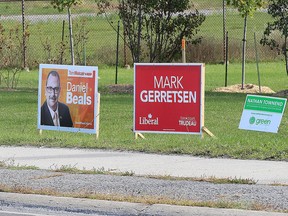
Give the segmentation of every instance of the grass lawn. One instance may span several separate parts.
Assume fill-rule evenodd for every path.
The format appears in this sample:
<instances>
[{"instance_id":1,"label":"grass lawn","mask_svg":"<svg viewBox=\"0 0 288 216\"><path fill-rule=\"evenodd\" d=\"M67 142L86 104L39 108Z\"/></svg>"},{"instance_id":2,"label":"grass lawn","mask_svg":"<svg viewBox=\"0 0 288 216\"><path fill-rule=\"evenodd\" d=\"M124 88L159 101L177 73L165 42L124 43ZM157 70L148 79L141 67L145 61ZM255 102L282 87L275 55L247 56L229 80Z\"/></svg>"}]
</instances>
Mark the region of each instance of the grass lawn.
<instances>
[{"instance_id":1,"label":"grass lawn","mask_svg":"<svg viewBox=\"0 0 288 216\"><path fill-rule=\"evenodd\" d=\"M30 15L33 14L54 14L58 10L53 8L53 7L49 1L37 1L39 2L32 1L28 1L26 2L25 3L25 13ZM15 2L1 2L0 5L0 10L2 15L21 15L22 11L22 6L21 2ZM72 5L72 10L77 12L78 13L90 13L97 12L98 10L97 3L93 0L85 0L81 5L73 6ZM221 9L222 5L223 4L221 0L215 0L211 2L210 0L194 0L190 2L193 3L197 9L213 9L217 8ZM119 2L115 0L111 3L115 5ZM65 9L63 13L67 13Z\"/></svg>"},{"instance_id":2,"label":"grass lawn","mask_svg":"<svg viewBox=\"0 0 288 216\"><path fill-rule=\"evenodd\" d=\"M17 90L9 91L2 87L0 91L0 99L1 103L0 110L0 145L27 145L53 147L72 147L123 150L131 150L147 152L187 154L214 157L227 157L247 159L263 159L288 160L288 113L287 106L277 134L240 130L238 128L246 94L228 93L217 93L210 91L214 88L224 86L224 65L206 65L205 121L205 125L218 139L209 138L206 134L203 140L198 136L187 135L145 134L146 139L135 140L131 130L133 123L133 94L108 94L106 85L115 83L115 68L99 67L99 90L101 94L100 127L100 135L97 141L95 135L76 133L49 131L44 131L40 136L37 127L37 101L38 71L21 72L20 79ZM283 61L275 63L260 63L262 85L267 86L276 91L288 89L288 83ZM236 84L241 82L241 64L229 64L228 85ZM133 70L119 69L118 84L133 84ZM257 84L256 64L248 63L246 69L246 83Z\"/></svg>"}]
</instances>

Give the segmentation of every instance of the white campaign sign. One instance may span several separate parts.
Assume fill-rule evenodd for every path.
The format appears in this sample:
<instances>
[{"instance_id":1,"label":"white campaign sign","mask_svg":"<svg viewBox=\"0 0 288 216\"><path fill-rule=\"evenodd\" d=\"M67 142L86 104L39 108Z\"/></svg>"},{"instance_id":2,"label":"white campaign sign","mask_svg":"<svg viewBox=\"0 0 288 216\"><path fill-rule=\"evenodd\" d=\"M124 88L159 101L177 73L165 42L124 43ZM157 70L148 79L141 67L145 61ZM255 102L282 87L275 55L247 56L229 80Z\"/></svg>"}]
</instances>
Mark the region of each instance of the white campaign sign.
<instances>
[{"instance_id":1,"label":"white campaign sign","mask_svg":"<svg viewBox=\"0 0 288 216\"><path fill-rule=\"evenodd\" d=\"M247 95L242 115L239 126L239 129L252 130L258 131L267 132L277 133L279 128L284 111L286 105L287 99L282 98L270 97L250 95Z\"/></svg>"}]
</instances>

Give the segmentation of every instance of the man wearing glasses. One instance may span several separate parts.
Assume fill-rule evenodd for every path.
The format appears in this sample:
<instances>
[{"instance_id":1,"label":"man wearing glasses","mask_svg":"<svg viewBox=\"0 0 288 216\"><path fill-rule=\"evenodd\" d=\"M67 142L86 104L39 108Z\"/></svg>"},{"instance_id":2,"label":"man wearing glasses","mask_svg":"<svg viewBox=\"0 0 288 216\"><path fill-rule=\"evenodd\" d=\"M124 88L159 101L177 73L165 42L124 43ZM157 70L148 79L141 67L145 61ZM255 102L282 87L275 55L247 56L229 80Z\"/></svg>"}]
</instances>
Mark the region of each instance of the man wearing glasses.
<instances>
[{"instance_id":1,"label":"man wearing glasses","mask_svg":"<svg viewBox=\"0 0 288 216\"><path fill-rule=\"evenodd\" d=\"M60 77L57 71L51 71L47 76L45 93L46 99L41 108L41 125L57 126L66 127L73 127L73 124L68 106L58 101L61 89L60 84Z\"/></svg>"}]
</instances>

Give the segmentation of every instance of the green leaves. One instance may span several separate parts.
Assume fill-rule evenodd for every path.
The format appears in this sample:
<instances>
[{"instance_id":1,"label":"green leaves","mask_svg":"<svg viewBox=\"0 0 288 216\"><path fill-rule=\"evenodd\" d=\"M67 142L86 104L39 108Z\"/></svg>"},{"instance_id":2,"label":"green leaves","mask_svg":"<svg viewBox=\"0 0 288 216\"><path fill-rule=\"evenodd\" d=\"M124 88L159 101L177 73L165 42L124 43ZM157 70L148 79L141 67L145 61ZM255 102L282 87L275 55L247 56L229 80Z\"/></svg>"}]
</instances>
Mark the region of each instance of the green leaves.
<instances>
[{"instance_id":1,"label":"green leaves","mask_svg":"<svg viewBox=\"0 0 288 216\"><path fill-rule=\"evenodd\" d=\"M264 0L227 0L227 5L231 5L238 9L238 10L243 18L244 17L248 15L253 16L254 12L258 9L262 7L264 3Z\"/></svg>"},{"instance_id":2,"label":"green leaves","mask_svg":"<svg viewBox=\"0 0 288 216\"><path fill-rule=\"evenodd\" d=\"M64 10L64 8L69 8L73 5L77 5L82 4L82 0L52 0L51 3L52 4L54 8L58 9L59 12L60 10L60 12Z\"/></svg>"},{"instance_id":3,"label":"green leaves","mask_svg":"<svg viewBox=\"0 0 288 216\"><path fill-rule=\"evenodd\" d=\"M269 14L274 18L274 22L268 22L266 28L264 32L264 35L260 42L263 46L265 45L270 46L271 50L275 49L278 53L278 54L282 53L283 54L285 58L287 76L288 74L288 21L288 1L286 0L270 0L269 3L268 10L268 14ZM272 38L275 31L279 31L281 34L281 39L284 39L282 40Z\"/></svg>"},{"instance_id":4,"label":"green leaves","mask_svg":"<svg viewBox=\"0 0 288 216\"><path fill-rule=\"evenodd\" d=\"M189 43L196 43L200 41L200 38L195 37L198 31L199 26L204 22L205 16L197 11L189 10L192 8L189 0L121 0L119 8L119 15L123 23L125 32L128 38L128 43L134 60L137 60L153 62L170 62L178 58L181 51L181 41L184 36Z\"/></svg>"},{"instance_id":5,"label":"green leaves","mask_svg":"<svg viewBox=\"0 0 288 216\"><path fill-rule=\"evenodd\" d=\"M111 0L95 0L95 2L96 2L99 9L99 13L97 14L101 14L105 13L105 12L111 5Z\"/></svg>"}]
</instances>

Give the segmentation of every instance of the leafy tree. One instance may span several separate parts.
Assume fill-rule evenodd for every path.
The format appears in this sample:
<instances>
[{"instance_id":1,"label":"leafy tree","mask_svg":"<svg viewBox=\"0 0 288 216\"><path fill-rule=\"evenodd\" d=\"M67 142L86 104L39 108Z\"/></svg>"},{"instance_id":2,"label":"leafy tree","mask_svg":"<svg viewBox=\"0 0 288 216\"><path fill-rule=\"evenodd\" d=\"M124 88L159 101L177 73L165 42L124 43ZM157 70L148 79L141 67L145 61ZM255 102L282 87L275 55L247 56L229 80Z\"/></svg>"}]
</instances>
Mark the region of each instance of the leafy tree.
<instances>
[{"instance_id":1,"label":"leafy tree","mask_svg":"<svg viewBox=\"0 0 288 216\"><path fill-rule=\"evenodd\" d=\"M245 71L245 53L246 49L247 23L247 17L249 16L253 16L254 13L257 9L262 7L264 3L264 0L227 0L227 5L231 5L238 9L239 12L244 19L244 31L243 36L242 55L242 89L244 89Z\"/></svg>"},{"instance_id":2,"label":"leafy tree","mask_svg":"<svg viewBox=\"0 0 288 216\"><path fill-rule=\"evenodd\" d=\"M142 61L146 57L148 57L150 62L170 62L180 57L179 53L181 53L181 40L185 37L186 41L192 43L198 43L201 41L201 37L194 38L198 31L198 27L204 22L205 16L201 14L196 10L193 11L189 0L119 0L119 15L122 21L124 28L124 32L127 36L128 46L130 48L134 62ZM109 0L100 0L101 9L109 7Z\"/></svg>"},{"instance_id":3,"label":"leafy tree","mask_svg":"<svg viewBox=\"0 0 288 216\"><path fill-rule=\"evenodd\" d=\"M119 4L119 15L122 20L124 28L124 34L127 35L128 39L128 46L130 49L133 59L134 62L139 62L140 60L142 32L143 26L142 21L144 20L142 19L143 13L143 8L141 0L122 0Z\"/></svg>"},{"instance_id":4,"label":"leafy tree","mask_svg":"<svg viewBox=\"0 0 288 216\"><path fill-rule=\"evenodd\" d=\"M269 14L275 19L274 22L268 22L267 26L264 32L264 35L260 42L263 45L268 45L271 49L275 49L279 52L277 53L281 53L285 56L286 68L287 76L288 74L288 43L287 45L288 32L287 27L288 29L288 1L286 0L269 0L268 10L268 14ZM273 32L277 31L278 30L281 34L281 38L284 38L284 42L280 42L275 39L268 37L271 36Z\"/></svg>"},{"instance_id":5,"label":"leafy tree","mask_svg":"<svg viewBox=\"0 0 288 216\"><path fill-rule=\"evenodd\" d=\"M72 64L73 66L75 61L74 58L74 48L73 41L72 26L71 9L71 8L73 5L77 5L82 4L82 0L52 0L51 3L52 4L54 8L58 9L59 12L63 11L66 7L68 10L68 14L69 26L69 30L70 42L71 58Z\"/></svg>"},{"instance_id":6,"label":"leafy tree","mask_svg":"<svg viewBox=\"0 0 288 216\"><path fill-rule=\"evenodd\" d=\"M155 0L153 1L148 1L147 9L143 17L145 28L143 38L147 45L149 49L150 53L150 62L160 62L171 61L180 53L181 47L180 45L183 38L192 43L199 43L201 38L193 38L197 33L198 29L197 28L203 23L205 19L204 15L200 14L197 10L194 12L187 10L191 9L191 5L189 5L190 0L181 0L183 1L173 0L168 1L164 0L159 1Z\"/></svg>"}]
</instances>

